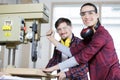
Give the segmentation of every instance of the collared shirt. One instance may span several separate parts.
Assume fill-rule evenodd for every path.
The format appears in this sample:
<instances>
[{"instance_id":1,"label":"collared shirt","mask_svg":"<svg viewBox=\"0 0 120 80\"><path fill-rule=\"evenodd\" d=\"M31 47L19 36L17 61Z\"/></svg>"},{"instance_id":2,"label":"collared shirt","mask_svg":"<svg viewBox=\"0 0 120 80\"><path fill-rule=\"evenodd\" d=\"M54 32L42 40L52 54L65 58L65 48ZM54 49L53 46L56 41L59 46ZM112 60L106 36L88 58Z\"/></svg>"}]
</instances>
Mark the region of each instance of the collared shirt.
<instances>
[{"instance_id":1,"label":"collared shirt","mask_svg":"<svg viewBox=\"0 0 120 80\"><path fill-rule=\"evenodd\" d=\"M81 44L77 45L77 47L71 47L71 51L72 55L76 55L75 56L76 61L80 64L83 64L88 62L89 71L90 75L90 80L120 80L120 71L118 58L116 53L112 37L111 36L108 32L103 26L99 26L97 30L93 36L91 41L89 42L85 48L81 50L82 47Z\"/></svg>"},{"instance_id":2,"label":"collared shirt","mask_svg":"<svg viewBox=\"0 0 120 80\"><path fill-rule=\"evenodd\" d=\"M69 67L69 71L65 72L67 78L70 78L72 80L88 80L87 74L88 70L88 65L86 64L81 64L83 65L78 65L74 67L70 68ZM53 56L50 60L46 67L49 68L47 67L51 67L61 62L62 60L61 56L62 57L60 50L59 52L55 47L54 50ZM72 39L70 45L70 47L74 47L80 43L81 41L77 36L76 38L73 34Z\"/></svg>"}]
</instances>

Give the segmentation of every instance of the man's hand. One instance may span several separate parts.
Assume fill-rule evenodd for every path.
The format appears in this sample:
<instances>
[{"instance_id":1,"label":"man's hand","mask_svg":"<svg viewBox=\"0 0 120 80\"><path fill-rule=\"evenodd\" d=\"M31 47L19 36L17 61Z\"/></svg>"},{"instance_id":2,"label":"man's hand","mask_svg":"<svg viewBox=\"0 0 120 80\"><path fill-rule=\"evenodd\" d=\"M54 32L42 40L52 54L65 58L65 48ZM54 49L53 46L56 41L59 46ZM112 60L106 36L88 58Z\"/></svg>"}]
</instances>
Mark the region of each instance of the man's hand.
<instances>
[{"instance_id":1,"label":"man's hand","mask_svg":"<svg viewBox=\"0 0 120 80\"><path fill-rule=\"evenodd\" d=\"M59 42L54 38L54 35L55 33L51 28L46 34L47 37L50 42L51 42L56 46L57 46Z\"/></svg>"},{"instance_id":2,"label":"man's hand","mask_svg":"<svg viewBox=\"0 0 120 80\"><path fill-rule=\"evenodd\" d=\"M55 38L54 37L54 32L51 28L46 34L47 38L51 41L51 39Z\"/></svg>"},{"instance_id":3,"label":"man's hand","mask_svg":"<svg viewBox=\"0 0 120 80\"><path fill-rule=\"evenodd\" d=\"M58 78L58 80L65 80L66 79L66 75L65 72L61 72L57 74Z\"/></svg>"}]
</instances>

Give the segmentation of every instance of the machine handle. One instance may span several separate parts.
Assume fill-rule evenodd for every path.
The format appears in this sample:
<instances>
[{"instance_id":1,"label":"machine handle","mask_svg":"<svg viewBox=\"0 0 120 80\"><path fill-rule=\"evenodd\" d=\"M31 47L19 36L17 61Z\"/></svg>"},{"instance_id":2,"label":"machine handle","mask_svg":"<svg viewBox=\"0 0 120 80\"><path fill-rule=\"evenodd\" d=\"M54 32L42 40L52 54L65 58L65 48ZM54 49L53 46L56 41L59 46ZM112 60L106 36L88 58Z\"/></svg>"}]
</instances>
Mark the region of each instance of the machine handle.
<instances>
[{"instance_id":1,"label":"machine handle","mask_svg":"<svg viewBox=\"0 0 120 80\"><path fill-rule=\"evenodd\" d=\"M35 40L35 35L37 32L37 25L35 21L34 20L34 24L33 22L31 29L32 27L32 35L33 33L32 42L32 49L31 58L33 62L36 62L37 60L37 40Z\"/></svg>"}]
</instances>

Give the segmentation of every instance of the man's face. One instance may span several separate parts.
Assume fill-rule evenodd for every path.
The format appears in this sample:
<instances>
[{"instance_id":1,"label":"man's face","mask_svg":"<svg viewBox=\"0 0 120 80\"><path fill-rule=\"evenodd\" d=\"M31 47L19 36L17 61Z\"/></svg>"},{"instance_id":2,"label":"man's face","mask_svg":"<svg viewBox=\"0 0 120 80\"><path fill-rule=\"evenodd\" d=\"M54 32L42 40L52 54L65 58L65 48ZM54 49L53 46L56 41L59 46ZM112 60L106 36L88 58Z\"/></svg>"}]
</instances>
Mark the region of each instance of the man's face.
<instances>
[{"instance_id":1,"label":"man's face","mask_svg":"<svg viewBox=\"0 0 120 80\"><path fill-rule=\"evenodd\" d=\"M99 13L95 13L95 11L94 7L90 6L84 6L81 10L80 15L81 13L81 17L83 21L83 23L87 26L93 26L97 23L99 15L97 14Z\"/></svg>"},{"instance_id":2,"label":"man's face","mask_svg":"<svg viewBox=\"0 0 120 80\"><path fill-rule=\"evenodd\" d=\"M72 34L72 27L67 25L64 21L63 23L62 23L57 27L57 31L59 35L62 39L70 38Z\"/></svg>"}]
</instances>

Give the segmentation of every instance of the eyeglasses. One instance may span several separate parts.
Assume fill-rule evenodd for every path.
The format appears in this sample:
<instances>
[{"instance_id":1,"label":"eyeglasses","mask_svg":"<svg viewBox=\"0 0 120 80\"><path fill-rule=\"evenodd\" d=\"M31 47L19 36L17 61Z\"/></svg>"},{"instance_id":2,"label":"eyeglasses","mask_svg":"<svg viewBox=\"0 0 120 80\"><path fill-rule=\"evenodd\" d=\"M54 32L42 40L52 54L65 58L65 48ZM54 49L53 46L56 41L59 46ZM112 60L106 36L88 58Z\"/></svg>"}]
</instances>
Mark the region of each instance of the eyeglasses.
<instances>
[{"instance_id":1,"label":"eyeglasses","mask_svg":"<svg viewBox=\"0 0 120 80\"><path fill-rule=\"evenodd\" d=\"M58 27L57 32L61 32L62 30L66 30L69 29L67 28L71 26L63 26L65 27L59 28Z\"/></svg>"},{"instance_id":2,"label":"eyeglasses","mask_svg":"<svg viewBox=\"0 0 120 80\"><path fill-rule=\"evenodd\" d=\"M94 10L89 10L91 11L80 12L80 14L81 16L85 16L86 14L86 13L90 15L94 13L95 12L97 11Z\"/></svg>"}]
</instances>

